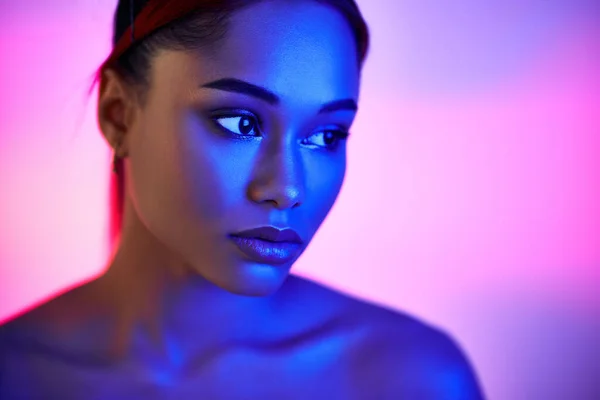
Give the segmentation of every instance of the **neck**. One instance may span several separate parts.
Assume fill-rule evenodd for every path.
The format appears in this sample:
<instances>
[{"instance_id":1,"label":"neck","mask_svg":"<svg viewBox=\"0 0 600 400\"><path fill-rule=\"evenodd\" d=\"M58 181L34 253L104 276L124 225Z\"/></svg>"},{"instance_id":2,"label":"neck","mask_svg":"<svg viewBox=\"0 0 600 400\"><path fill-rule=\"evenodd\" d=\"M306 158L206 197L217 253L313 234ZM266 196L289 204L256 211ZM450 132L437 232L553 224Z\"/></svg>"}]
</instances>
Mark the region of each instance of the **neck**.
<instances>
[{"instance_id":1,"label":"neck","mask_svg":"<svg viewBox=\"0 0 600 400\"><path fill-rule=\"evenodd\" d=\"M125 209L123 229L119 243L107 271L98 283L104 300L116 320L114 350L118 354L129 353L135 335L147 335L154 345L165 348L167 341L179 341L193 329L197 335L201 331L201 338L208 346L217 342L228 341L247 334L248 327L256 326L257 318L264 318L270 298L258 298L235 295L220 288L186 268L186 264L169 252L146 228L132 209L128 204Z\"/></svg>"}]
</instances>

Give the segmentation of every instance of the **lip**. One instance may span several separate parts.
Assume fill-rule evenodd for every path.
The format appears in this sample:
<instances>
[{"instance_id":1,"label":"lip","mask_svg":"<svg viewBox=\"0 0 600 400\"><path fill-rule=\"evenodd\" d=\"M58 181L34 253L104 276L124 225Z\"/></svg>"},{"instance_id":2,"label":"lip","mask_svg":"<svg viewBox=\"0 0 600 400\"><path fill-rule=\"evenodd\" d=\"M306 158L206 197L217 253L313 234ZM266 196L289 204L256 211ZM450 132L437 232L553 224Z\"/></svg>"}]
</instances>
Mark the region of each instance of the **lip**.
<instances>
[{"instance_id":1,"label":"lip","mask_svg":"<svg viewBox=\"0 0 600 400\"><path fill-rule=\"evenodd\" d=\"M230 236L233 236L243 238L259 239L270 242L279 243L291 243L302 244L302 240L297 232L289 228L281 229L269 226L264 226L235 233Z\"/></svg>"},{"instance_id":2,"label":"lip","mask_svg":"<svg viewBox=\"0 0 600 400\"><path fill-rule=\"evenodd\" d=\"M254 261L265 264L278 265L285 264L295 259L301 250L303 241L297 233L291 229L279 229L267 226L243 231L228 235L230 239L245 256Z\"/></svg>"}]
</instances>

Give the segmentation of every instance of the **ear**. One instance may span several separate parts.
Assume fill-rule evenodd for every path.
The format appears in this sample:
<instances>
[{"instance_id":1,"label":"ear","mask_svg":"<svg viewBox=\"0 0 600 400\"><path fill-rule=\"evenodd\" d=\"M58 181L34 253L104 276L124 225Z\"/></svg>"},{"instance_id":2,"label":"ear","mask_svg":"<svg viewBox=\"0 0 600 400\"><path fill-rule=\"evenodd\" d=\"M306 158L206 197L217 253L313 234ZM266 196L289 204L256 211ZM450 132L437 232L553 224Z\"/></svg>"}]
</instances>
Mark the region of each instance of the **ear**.
<instances>
[{"instance_id":1,"label":"ear","mask_svg":"<svg viewBox=\"0 0 600 400\"><path fill-rule=\"evenodd\" d=\"M137 104L132 85L127 83L123 77L114 70L110 69L106 69L102 73L100 84L97 111L98 124L101 131L110 146L115 150L116 154L119 158L123 158L127 156L128 152L128 134L131 130L136 112Z\"/></svg>"}]
</instances>

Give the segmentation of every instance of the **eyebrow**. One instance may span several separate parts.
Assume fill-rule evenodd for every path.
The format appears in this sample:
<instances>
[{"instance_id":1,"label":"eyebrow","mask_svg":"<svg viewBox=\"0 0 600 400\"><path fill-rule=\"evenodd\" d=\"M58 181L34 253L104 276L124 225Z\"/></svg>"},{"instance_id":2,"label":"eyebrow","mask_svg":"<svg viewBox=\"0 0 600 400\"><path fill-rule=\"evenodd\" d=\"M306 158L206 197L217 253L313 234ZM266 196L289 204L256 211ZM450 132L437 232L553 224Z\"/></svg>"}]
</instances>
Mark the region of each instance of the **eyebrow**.
<instances>
[{"instance_id":1,"label":"eyebrow","mask_svg":"<svg viewBox=\"0 0 600 400\"><path fill-rule=\"evenodd\" d=\"M215 89L229 92L238 93L251 96L264 101L272 105L279 105L281 100L276 94L263 87L235 78L223 78L202 85L201 87ZM326 113L338 111L357 111L358 107L355 100L349 98L347 99L333 101L325 104L320 108L319 113Z\"/></svg>"}]
</instances>

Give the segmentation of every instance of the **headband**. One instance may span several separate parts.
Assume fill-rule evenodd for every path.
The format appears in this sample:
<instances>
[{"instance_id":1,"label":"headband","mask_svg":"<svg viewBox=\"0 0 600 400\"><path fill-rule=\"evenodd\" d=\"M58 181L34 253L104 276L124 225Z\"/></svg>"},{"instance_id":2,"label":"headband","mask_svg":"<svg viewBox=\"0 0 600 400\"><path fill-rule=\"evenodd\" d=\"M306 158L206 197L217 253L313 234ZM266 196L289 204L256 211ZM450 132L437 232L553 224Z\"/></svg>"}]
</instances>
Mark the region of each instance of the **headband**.
<instances>
[{"instance_id":1,"label":"headband","mask_svg":"<svg viewBox=\"0 0 600 400\"><path fill-rule=\"evenodd\" d=\"M132 20L130 25L125 31L115 45L110 55L102 65L101 70L112 64L137 42L146 37L156 30L174 21L187 15L202 6L203 9L210 8L211 3L206 0L149 0L143 7L137 16L133 17L133 0L130 0L130 12ZM218 8L213 3L213 8Z\"/></svg>"},{"instance_id":2,"label":"headband","mask_svg":"<svg viewBox=\"0 0 600 400\"><path fill-rule=\"evenodd\" d=\"M154 31L167 25L172 22L198 10L202 10L208 12L216 12L225 11L242 7L247 4L247 0L230 0L225 2L221 1L201 0L149 0L134 18L134 0L129 0L131 21L130 24L114 46L112 52L102 65L99 71L111 66L136 43L148 36ZM366 55L366 43L365 48L361 50L361 58Z\"/></svg>"}]
</instances>

